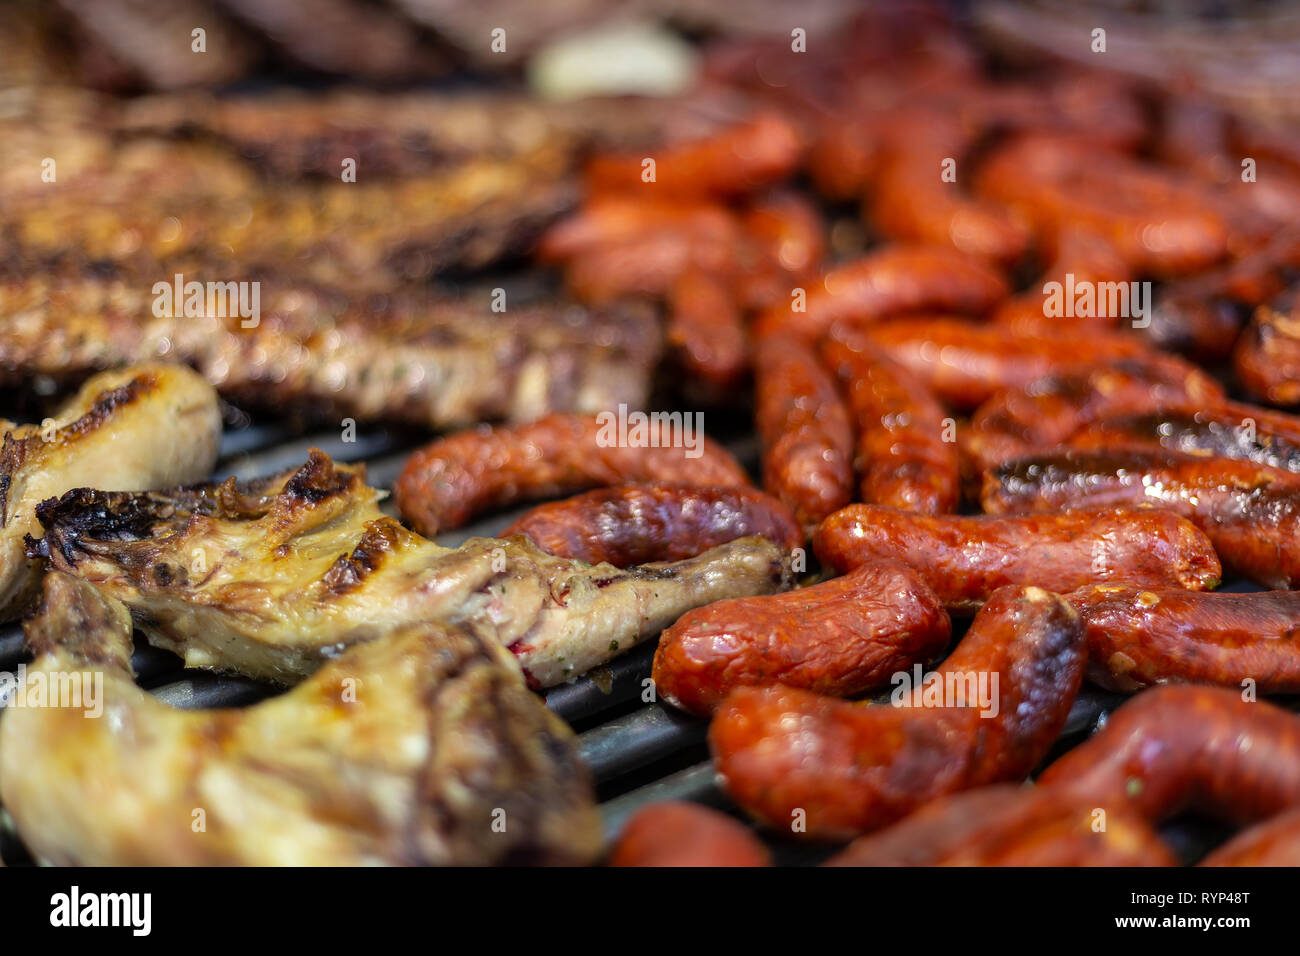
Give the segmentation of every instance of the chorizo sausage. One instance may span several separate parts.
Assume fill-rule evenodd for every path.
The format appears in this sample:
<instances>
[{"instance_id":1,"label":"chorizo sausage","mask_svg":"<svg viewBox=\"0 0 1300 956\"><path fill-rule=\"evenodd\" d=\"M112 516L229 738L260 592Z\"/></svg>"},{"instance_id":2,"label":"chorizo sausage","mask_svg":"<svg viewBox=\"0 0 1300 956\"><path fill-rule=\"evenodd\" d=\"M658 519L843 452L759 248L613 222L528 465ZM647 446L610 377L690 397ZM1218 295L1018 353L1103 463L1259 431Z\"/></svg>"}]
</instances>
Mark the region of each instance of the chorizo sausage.
<instances>
[{"instance_id":1,"label":"chorizo sausage","mask_svg":"<svg viewBox=\"0 0 1300 956\"><path fill-rule=\"evenodd\" d=\"M960 502L961 480L955 425L938 402L913 375L883 354L860 330L839 326L823 347L823 356L845 386L857 433L856 469L859 475L862 501L930 514L953 512Z\"/></svg>"},{"instance_id":2,"label":"chorizo sausage","mask_svg":"<svg viewBox=\"0 0 1300 956\"><path fill-rule=\"evenodd\" d=\"M745 375L748 365L748 342L740 307L736 301L729 282L704 270L690 268L674 281L669 293L666 341L676 354L683 368L691 378L719 390L733 386Z\"/></svg>"},{"instance_id":3,"label":"chorizo sausage","mask_svg":"<svg viewBox=\"0 0 1300 956\"><path fill-rule=\"evenodd\" d=\"M765 111L746 121L729 126L710 136L667 146L651 153L595 156L585 170L585 181L592 192L625 192L633 190L653 190L658 194L681 197L732 197L748 193L786 178L799 166L804 148L796 129L775 111ZM644 179L646 157L655 159L653 182Z\"/></svg>"},{"instance_id":4,"label":"chorizo sausage","mask_svg":"<svg viewBox=\"0 0 1300 956\"><path fill-rule=\"evenodd\" d=\"M1079 590L1068 597L1083 619L1089 644L1090 678L1106 688L1127 693L1157 683L1184 682L1240 687L1251 679L1262 693L1300 693L1300 592L1276 591L1249 593L1197 593L1180 589L1105 585Z\"/></svg>"},{"instance_id":5,"label":"chorizo sausage","mask_svg":"<svg viewBox=\"0 0 1300 956\"><path fill-rule=\"evenodd\" d=\"M761 867L771 865L770 854L747 827L723 813L697 804L678 801L664 801L644 807L629 818L611 852L609 865L619 867Z\"/></svg>"},{"instance_id":6,"label":"chorizo sausage","mask_svg":"<svg viewBox=\"0 0 1300 956\"><path fill-rule=\"evenodd\" d=\"M1120 810L1109 811L1049 789L999 784L940 798L885 830L859 838L826 863L830 866L1167 866L1177 865L1169 848L1140 816ZM1098 811L1105 811L1105 827L1097 827Z\"/></svg>"},{"instance_id":7,"label":"chorizo sausage","mask_svg":"<svg viewBox=\"0 0 1300 956\"><path fill-rule=\"evenodd\" d=\"M738 538L760 534L789 551L803 544L803 533L789 509L772 497L754 489L741 487L709 487L664 483L655 484L633 484L597 489L560 501L543 504L517 519L500 535L525 534L547 553L592 564L605 563L624 568L650 563L682 560Z\"/></svg>"},{"instance_id":8,"label":"chorizo sausage","mask_svg":"<svg viewBox=\"0 0 1300 956\"><path fill-rule=\"evenodd\" d=\"M1039 779L1040 786L1058 787L1104 806L1127 805L1150 821L1164 820L1190 808L1236 824L1257 821L1300 804L1300 717L1268 703L1243 701L1241 692L1222 688L1162 685L1145 690L1113 712L1101 730L1049 766Z\"/></svg>"},{"instance_id":9,"label":"chorizo sausage","mask_svg":"<svg viewBox=\"0 0 1300 956\"><path fill-rule=\"evenodd\" d=\"M643 428L629 420L628 435L618 435L619 423L614 413L554 414L525 425L473 428L438 440L411 454L393 488L399 512L412 527L428 537L464 524L476 515L522 501L575 493L586 489L635 481L662 481L737 487L749 484L743 469L727 451L698 432L692 435L680 419L645 416Z\"/></svg>"},{"instance_id":10,"label":"chorizo sausage","mask_svg":"<svg viewBox=\"0 0 1300 956\"><path fill-rule=\"evenodd\" d=\"M659 696L676 707L707 716L737 687L781 684L835 696L851 696L884 685L893 674L934 657L947 646L951 636L950 621L935 593L910 570L892 562L863 565L842 577L762 600L724 600L684 615L662 634L651 673Z\"/></svg>"},{"instance_id":11,"label":"chorizo sausage","mask_svg":"<svg viewBox=\"0 0 1300 956\"><path fill-rule=\"evenodd\" d=\"M869 322L904 313L927 311L983 315L1008 295L1009 287L1001 273L980 259L947 247L903 244L885 246L830 271L808 289L802 311L794 311L794 301L766 310L755 326L760 335L785 330L816 340L838 322Z\"/></svg>"},{"instance_id":12,"label":"chorizo sausage","mask_svg":"<svg viewBox=\"0 0 1300 956\"><path fill-rule=\"evenodd\" d=\"M1143 412L1169 407L1209 407L1224 401L1223 390L1213 379L1189 363L1171 356L1153 356L1140 359L1123 359L1112 364L1071 371L998 393L973 414L963 448L980 470L989 469L1009 459L1057 446L1090 422L1106 416Z\"/></svg>"},{"instance_id":13,"label":"chorizo sausage","mask_svg":"<svg viewBox=\"0 0 1300 956\"><path fill-rule=\"evenodd\" d=\"M787 335L762 336L755 346L756 424L762 447L763 487L791 508L803 527L810 528L852 499L853 482L852 455L853 440L848 414L830 374L820 365L815 351L801 340Z\"/></svg>"},{"instance_id":14,"label":"chorizo sausage","mask_svg":"<svg viewBox=\"0 0 1300 956\"><path fill-rule=\"evenodd\" d=\"M765 309L788 299L793 286L801 285L821 268L826 252L826 225L818 209L805 198L793 193L780 193L754 200L741 215L741 227L755 249L756 267L746 272L740 285L744 306L755 309Z\"/></svg>"},{"instance_id":15,"label":"chorizo sausage","mask_svg":"<svg viewBox=\"0 0 1300 956\"><path fill-rule=\"evenodd\" d=\"M1062 598L1038 588L1007 587L992 595L957 648L927 682L945 690L943 702L951 706L925 707L923 692L900 683L893 693L904 706L852 703L793 688L742 688L732 692L714 716L709 733L711 748L726 791L749 813L781 829L801 820L811 838L846 838L887 825L941 795L991 783L1022 779L1042 759L1062 728L1083 676L1086 654L1079 617ZM983 674L990 692L996 675L998 687L988 710L964 705L963 690Z\"/></svg>"},{"instance_id":16,"label":"chorizo sausage","mask_svg":"<svg viewBox=\"0 0 1300 956\"><path fill-rule=\"evenodd\" d=\"M899 318L870 327L870 337L890 357L911 371L945 403L960 409L973 409L1003 388L1021 387L1074 367L1099 365L1125 359L1143 358L1155 354L1131 336L1098 331L1046 333L1009 337L1004 328L946 317Z\"/></svg>"},{"instance_id":17,"label":"chorizo sausage","mask_svg":"<svg viewBox=\"0 0 1300 956\"><path fill-rule=\"evenodd\" d=\"M1221 578L1220 563L1207 537L1185 518L1157 509L1093 509L1062 513L1015 516L927 516L867 505L852 505L827 518L815 531L812 544L820 563L842 573L869 561L894 560L912 567L936 592L950 612L971 613L994 591L1009 584L1032 585L1063 593L1096 583L1111 582L1149 587L1213 588Z\"/></svg>"},{"instance_id":18,"label":"chorizo sausage","mask_svg":"<svg viewBox=\"0 0 1300 956\"><path fill-rule=\"evenodd\" d=\"M1198 865L1205 867L1242 867L1246 866L1291 867L1300 866L1300 809L1293 809L1244 830L1206 856Z\"/></svg>"},{"instance_id":19,"label":"chorizo sausage","mask_svg":"<svg viewBox=\"0 0 1300 956\"><path fill-rule=\"evenodd\" d=\"M1236 403L1225 403L1222 407L1210 409L1181 408L1103 419L1085 426L1067 440L1070 447L1088 449L1120 447L1158 448L1191 456L1226 458L1300 473L1300 419L1283 413Z\"/></svg>"},{"instance_id":20,"label":"chorizo sausage","mask_svg":"<svg viewBox=\"0 0 1300 956\"><path fill-rule=\"evenodd\" d=\"M996 514L1108 505L1115 506L1155 505L1188 517L1206 533L1225 567L1270 588L1290 588L1300 579L1300 476L1274 469L1226 459L1196 459L1164 452L1120 449L1104 451L1058 451L1011 460L986 473L981 498L985 511Z\"/></svg>"},{"instance_id":21,"label":"chorizo sausage","mask_svg":"<svg viewBox=\"0 0 1300 956\"><path fill-rule=\"evenodd\" d=\"M1294 405L1300 402L1300 309L1295 308L1293 297L1289 295L1286 302L1262 306L1257 309L1234 349L1232 359L1234 372L1239 383L1253 394L1273 405Z\"/></svg>"}]
</instances>

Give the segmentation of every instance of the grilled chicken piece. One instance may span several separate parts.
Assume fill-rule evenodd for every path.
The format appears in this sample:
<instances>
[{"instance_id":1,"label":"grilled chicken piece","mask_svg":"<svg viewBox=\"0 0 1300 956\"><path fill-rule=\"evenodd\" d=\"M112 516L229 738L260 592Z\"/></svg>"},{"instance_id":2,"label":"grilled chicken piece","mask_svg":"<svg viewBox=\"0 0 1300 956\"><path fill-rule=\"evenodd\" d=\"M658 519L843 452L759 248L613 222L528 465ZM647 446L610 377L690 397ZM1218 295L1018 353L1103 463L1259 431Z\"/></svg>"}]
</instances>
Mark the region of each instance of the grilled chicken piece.
<instances>
[{"instance_id":1,"label":"grilled chicken piece","mask_svg":"<svg viewBox=\"0 0 1300 956\"><path fill-rule=\"evenodd\" d=\"M284 696L244 709L184 711L167 706L137 687L131 678L131 619L124 605L71 575L47 575L41 609L26 630L36 657L17 693L30 695L35 684L64 688L66 696L43 706L11 706L0 723L0 796L29 849L42 861L59 865L283 865L587 863L600 852L602 826L572 732L527 690L514 662L499 646L463 630L432 624L406 626L383 639L352 648Z\"/></svg>"},{"instance_id":2,"label":"grilled chicken piece","mask_svg":"<svg viewBox=\"0 0 1300 956\"><path fill-rule=\"evenodd\" d=\"M522 535L503 539L473 538L454 550L438 546L379 513L377 491L364 483L364 467L339 465L317 450L300 469L253 482L200 485L167 492L124 494L81 489L43 503L37 510L46 536L30 550L48 557L56 569L74 572L126 603L149 641L184 656L187 666L228 670L281 683L297 682L350 644L375 639L413 622L460 624L513 650L532 686L545 688L568 680L657 634L685 611L724 598L771 593L789 586L790 572L782 549L763 538L742 538L684 561L621 569L550 556Z\"/></svg>"},{"instance_id":3,"label":"grilled chicken piece","mask_svg":"<svg viewBox=\"0 0 1300 956\"><path fill-rule=\"evenodd\" d=\"M18 425L0 420L3 443L0 447L0 621L14 617L35 593L41 565L24 555L24 536L40 532L34 512L38 502L88 484L104 489L133 491L196 481L208 476L216 460L221 436L221 419L216 393L204 380L184 366L150 364L101 374L87 381L56 415L39 424Z\"/></svg>"},{"instance_id":4,"label":"grilled chicken piece","mask_svg":"<svg viewBox=\"0 0 1300 956\"><path fill-rule=\"evenodd\" d=\"M645 403L662 338L652 311L634 304L596 312L572 305L516 306L503 313L490 312L490 295L434 300L415 290L360 303L340 292L300 282L267 281L261 284L260 321L251 329L238 314L225 318L153 313L152 281L117 279L87 272L72 276L36 275L0 283L0 378L22 382L35 373L65 378L163 355L193 365L228 398L237 403L304 412L310 417L351 416L361 420L396 420L441 429L491 420L529 421L555 411L590 412Z\"/></svg>"}]
</instances>

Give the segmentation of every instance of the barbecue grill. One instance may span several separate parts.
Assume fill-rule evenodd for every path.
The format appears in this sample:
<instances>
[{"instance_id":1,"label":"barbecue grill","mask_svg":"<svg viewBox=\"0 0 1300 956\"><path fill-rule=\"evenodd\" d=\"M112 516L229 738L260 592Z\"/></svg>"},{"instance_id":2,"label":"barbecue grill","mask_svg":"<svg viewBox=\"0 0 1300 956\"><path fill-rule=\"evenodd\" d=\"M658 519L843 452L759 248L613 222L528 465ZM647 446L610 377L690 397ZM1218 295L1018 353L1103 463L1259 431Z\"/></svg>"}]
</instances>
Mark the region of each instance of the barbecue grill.
<instances>
[{"instance_id":1,"label":"barbecue grill","mask_svg":"<svg viewBox=\"0 0 1300 956\"><path fill-rule=\"evenodd\" d=\"M648 804L664 800L688 800L741 815L717 783L706 746L707 721L645 699L654 647L649 641L595 671L544 693L546 704L578 733L581 755L594 777L608 839L615 836L631 813ZM410 452L428 440L426 435L382 427L358 427L354 441L345 441L340 430L306 430L275 421L260 421L225 430L214 478L250 479L276 473L303 463L311 447L320 448L337 461L366 463L370 484L390 489ZM246 678L185 669L177 656L150 646L138 634L132 662L139 684L165 703L185 709L247 706L279 692L275 687ZM1044 765L1086 738L1125 697L1084 684L1060 737ZM1187 862L1199 857L1227 834L1226 829L1189 817L1165 827L1161 833ZM809 866L830 855L836 847L796 841L768 831L759 831L778 864ZM437 537L437 543L453 547L468 538L497 534L527 507L499 514ZM755 474L758 442L749 431L733 421L724 421L730 433L713 434ZM0 670L10 670L30 659L19 624L0 628ZM0 815L0 858L8 866L34 863L7 815ZM1235 581L1220 590L1259 590L1248 582ZM954 621L954 646L965 627ZM1280 702L1300 711L1300 698Z\"/></svg>"}]
</instances>

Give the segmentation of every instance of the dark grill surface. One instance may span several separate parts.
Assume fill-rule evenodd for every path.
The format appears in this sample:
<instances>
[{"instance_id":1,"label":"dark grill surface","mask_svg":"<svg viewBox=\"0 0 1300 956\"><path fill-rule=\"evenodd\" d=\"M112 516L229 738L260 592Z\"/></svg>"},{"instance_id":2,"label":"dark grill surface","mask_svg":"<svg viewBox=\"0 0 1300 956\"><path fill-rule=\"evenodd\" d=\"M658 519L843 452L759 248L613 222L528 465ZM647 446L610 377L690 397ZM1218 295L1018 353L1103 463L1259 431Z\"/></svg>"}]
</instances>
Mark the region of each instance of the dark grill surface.
<instances>
[{"instance_id":1,"label":"dark grill surface","mask_svg":"<svg viewBox=\"0 0 1300 956\"><path fill-rule=\"evenodd\" d=\"M691 800L739 814L717 784L705 745L707 722L652 702L644 702L654 646L648 643L569 684L550 689L545 695L547 705L579 732L582 753L596 781L608 835L613 837L630 814L646 804L666 799ZM214 478L233 476L244 479L271 474L302 464L312 446L343 462L365 461L371 485L390 489L410 452L429 437L380 428L358 428L354 442L344 442L337 431L300 432L276 422L226 430ZM182 708L241 707L276 693L275 688L244 678L183 669L176 655L151 647L138 635L133 663L140 684L165 702ZM1088 736L1124 697L1084 685L1051 759ZM1225 831L1197 819L1183 819L1166 828L1164 835L1185 859L1195 859L1224 837ZM834 847L809 845L765 831L763 836L780 864L813 864L832 852ZM527 508L520 508L437 537L438 543L453 547L471 536L492 536ZM29 659L19 624L0 627L0 670L10 670ZM7 815L0 813L0 858L8 865L32 863ZM755 474L756 446L753 438L742 433L729 439L716 434ZM1224 590L1258 590L1242 581ZM390 501L383 510L394 514ZM1300 710L1300 699L1290 704Z\"/></svg>"}]
</instances>

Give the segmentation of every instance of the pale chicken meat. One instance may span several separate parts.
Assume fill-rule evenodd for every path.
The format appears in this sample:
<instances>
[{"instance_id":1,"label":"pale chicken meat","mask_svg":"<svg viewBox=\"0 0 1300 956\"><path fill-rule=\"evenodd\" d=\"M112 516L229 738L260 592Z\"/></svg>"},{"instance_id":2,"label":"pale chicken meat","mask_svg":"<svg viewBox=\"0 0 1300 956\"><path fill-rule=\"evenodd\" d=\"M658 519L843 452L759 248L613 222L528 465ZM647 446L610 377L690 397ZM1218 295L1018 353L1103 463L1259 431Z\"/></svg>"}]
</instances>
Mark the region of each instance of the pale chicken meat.
<instances>
[{"instance_id":1,"label":"pale chicken meat","mask_svg":"<svg viewBox=\"0 0 1300 956\"><path fill-rule=\"evenodd\" d=\"M232 481L154 493L128 494L78 489L37 508L46 537L31 544L32 555L48 557L53 567L85 578L130 607L138 627L152 643L182 655L188 666L220 669L286 684L299 681L350 645L382 636L410 623L429 622L461 625L512 650L532 687L548 687L567 681L656 635L687 610L725 598L773 593L791 585L789 557L778 544L756 537L738 539L687 560L620 569L608 564L591 565L546 554L524 536L471 539L453 550L436 545L379 512L379 492L365 484L363 468L339 465L315 450L306 465L275 477L241 484Z\"/></svg>"},{"instance_id":2,"label":"pale chicken meat","mask_svg":"<svg viewBox=\"0 0 1300 956\"><path fill-rule=\"evenodd\" d=\"M41 564L24 555L24 537L40 533L34 509L43 500L89 484L101 489L134 491L198 481L209 474L217 458L222 428L217 392L197 374L184 366L149 364L95 375L53 416L38 423L20 425L0 420L3 444L0 448L0 620L14 617L34 595Z\"/></svg>"},{"instance_id":3,"label":"pale chicken meat","mask_svg":"<svg viewBox=\"0 0 1300 956\"><path fill-rule=\"evenodd\" d=\"M0 724L0 796L24 841L39 860L56 865L465 865L591 862L601 849L601 823L573 733L527 689L515 661L499 645L460 629L428 624L400 627L384 639L353 647L294 690L246 709L178 710L135 686L130 668L131 620L126 607L78 578L56 572L47 576L41 608L26 628L35 656ZM85 690L83 695L44 696L41 706L21 706L39 687Z\"/></svg>"}]
</instances>

